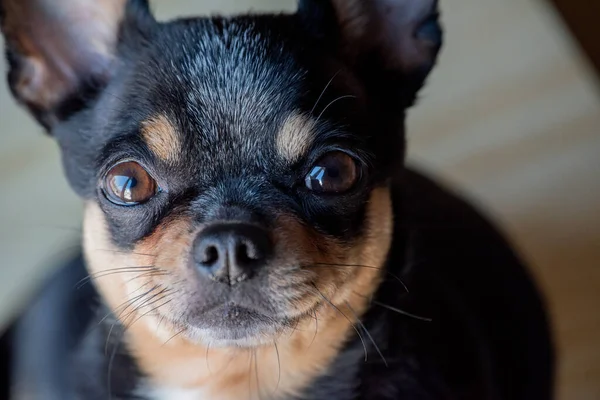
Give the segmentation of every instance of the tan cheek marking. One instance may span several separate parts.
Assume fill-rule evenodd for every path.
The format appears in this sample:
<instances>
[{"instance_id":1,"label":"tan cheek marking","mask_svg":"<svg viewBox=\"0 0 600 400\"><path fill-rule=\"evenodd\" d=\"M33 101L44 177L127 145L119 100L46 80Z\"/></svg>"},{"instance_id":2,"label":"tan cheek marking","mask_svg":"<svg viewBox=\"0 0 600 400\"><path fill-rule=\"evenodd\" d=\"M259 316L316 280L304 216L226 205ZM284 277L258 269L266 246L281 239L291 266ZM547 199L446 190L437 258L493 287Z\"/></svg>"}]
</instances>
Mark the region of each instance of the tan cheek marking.
<instances>
[{"instance_id":1,"label":"tan cheek marking","mask_svg":"<svg viewBox=\"0 0 600 400\"><path fill-rule=\"evenodd\" d=\"M281 217L278 224L280 227L275 235L284 243L294 243L296 252L291 255L292 249L285 252L299 261L302 265L312 265L306 269L313 275L318 288L327 296L332 296L336 304L342 304L351 296L350 292L359 292L367 297L377 286L380 273L379 267L384 264L391 242L393 223L392 206L388 188L381 188L373 191L368 204L365 234L352 244L343 244L332 238L312 232L292 217ZM313 298L309 303L315 302Z\"/></svg>"},{"instance_id":2,"label":"tan cheek marking","mask_svg":"<svg viewBox=\"0 0 600 400\"><path fill-rule=\"evenodd\" d=\"M314 137L315 122L310 117L300 114L294 113L287 118L278 132L276 143L278 153L284 158L290 162L294 162L301 158L307 152L311 145Z\"/></svg>"},{"instance_id":3,"label":"tan cheek marking","mask_svg":"<svg viewBox=\"0 0 600 400\"><path fill-rule=\"evenodd\" d=\"M172 288L172 282L185 273L182 255L186 254L190 244L189 223L186 219L166 220L147 238L130 252L117 248L111 241L104 214L97 204L90 202L85 206L84 227L84 247L88 271L94 283L106 302L123 324L128 325L149 309L142 306L143 300L137 301L133 300L152 288L148 296L158 294L161 290ZM140 322L146 322L152 318L150 314ZM156 307L161 302L153 302Z\"/></svg>"},{"instance_id":4,"label":"tan cheek marking","mask_svg":"<svg viewBox=\"0 0 600 400\"><path fill-rule=\"evenodd\" d=\"M132 265L133 260L130 254L120 252L111 242L104 215L98 205L90 201L85 207L83 229L83 243L88 273L94 277L93 281L106 303L114 311L117 307L128 299L127 289L125 285L126 279L131 278L131 274L127 273L112 273L114 268L124 268Z\"/></svg>"},{"instance_id":5,"label":"tan cheek marking","mask_svg":"<svg viewBox=\"0 0 600 400\"><path fill-rule=\"evenodd\" d=\"M375 268L357 268L355 279L351 280L345 289L367 296L371 294L377 289L381 275L381 268L386 261L391 244L393 235L393 217L391 196L388 188L379 188L374 190L369 200L367 215L368 223L365 233L356 246L353 246L347 254L346 262L350 264L371 266ZM358 263L354 262L356 259Z\"/></svg>"},{"instance_id":6,"label":"tan cheek marking","mask_svg":"<svg viewBox=\"0 0 600 400\"><path fill-rule=\"evenodd\" d=\"M182 335L166 340L179 331L177 327L146 317L148 323L135 323L127 331L128 346L141 369L148 375L153 383L160 386L187 389L198 389L209 398L224 400L236 400L244 398L258 398L258 385L263 399L270 399L272 393L282 396L296 395L317 376L325 370L339 352L346 338L355 331L348 319L353 320L355 314L361 316L368 306L365 297L374 292L378 286L381 276L380 269L358 268L347 274L352 274L351 280L344 275L344 284L333 292L328 289L339 284L340 275L332 271L318 278L318 284L345 315L326 305L322 305L317 312L318 326L313 318L304 318L291 333L284 333L277 340L277 346L264 346L252 350L237 348L213 348L190 341ZM372 194L368 207L368 224L365 236L351 249L343 248L332 242L325 258L329 261L350 264L361 264L381 267L385 260L391 243L392 225L391 203L388 189L377 189ZM93 248L106 248L108 236L101 212L94 204L86 206L86 220L84 232L89 265L92 271L102 270L104 264L131 258L113 253L94 253ZM122 290L122 277L118 277L110 284L100 285L101 291L110 306L115 305L128 296L126 290ZM146 245L155 249L165 249L165 244L170 240L180 243L184 230L174 229L180 233L158 232L150 237ZM310 235L303 235L303 246L307 249L312 245ZM167 339L162 335L157 335L158 324L169 331Z\"/></svg>"},{"instance_id":7,"label":"tan cheek marking","mask_svg":"<svg viewBox=\"0 0 600 400\"><path fill-rule=\"evenodd\" d=\"M176 161L181 151L181 144L179 136L175 128L165 115L157 115L143 122L141 131L142 137L152 152L163 161L171 162Z\"/></svg>"},{"instance_id":8,"label":"tan cheek marking","mask_svg":"<svg viewBox=\"0 0 600 400\"><path fill-rule=\"evenodd\" d=\"M326 268L318 269L317 287L325 294L338 309L324 303L317 311L318 325L318 333L315 338L315 320L308 318L301 323L285 346L279 346L282 362L290 363L290 368L281 374L285 393L297 394L299 390L324 371L339 351L348 336L354 334L354 330L348 320L353 321L368 309L367 297L376 291L381 280L382 272L379 268L386 260L391 244L393 228L393 220L391 199L388 187L374 190L368 204L366 233L354 246L347 248L332 240L326 240L322 237L317 239L325 248L325 254L316 262L353 265L368 265L376 268Z\"/></svg>"}]
</instances>

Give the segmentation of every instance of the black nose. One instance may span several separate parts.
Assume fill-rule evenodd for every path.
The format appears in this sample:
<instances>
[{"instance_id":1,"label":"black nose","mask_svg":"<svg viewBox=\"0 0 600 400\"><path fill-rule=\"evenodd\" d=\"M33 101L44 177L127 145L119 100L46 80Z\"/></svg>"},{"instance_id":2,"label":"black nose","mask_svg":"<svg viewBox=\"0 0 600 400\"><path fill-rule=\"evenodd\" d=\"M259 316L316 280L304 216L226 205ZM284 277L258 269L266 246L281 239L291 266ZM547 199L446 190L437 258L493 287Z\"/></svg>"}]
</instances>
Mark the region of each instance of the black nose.
<instances>
[{"instance_id":1,"label":"black nose","mask_svg":"<svg viewBox=\"0 0 600 400\"><path fill-rule=\"evenodd\" d=\"M267 232L263 229L253 225L241 223L220 223L205 228L194 241L193 252L194 261L199 270L214 280L232 285L250 278L260 266L264 265L271 252L271 242Z\"/></svg>"}]
</instances>

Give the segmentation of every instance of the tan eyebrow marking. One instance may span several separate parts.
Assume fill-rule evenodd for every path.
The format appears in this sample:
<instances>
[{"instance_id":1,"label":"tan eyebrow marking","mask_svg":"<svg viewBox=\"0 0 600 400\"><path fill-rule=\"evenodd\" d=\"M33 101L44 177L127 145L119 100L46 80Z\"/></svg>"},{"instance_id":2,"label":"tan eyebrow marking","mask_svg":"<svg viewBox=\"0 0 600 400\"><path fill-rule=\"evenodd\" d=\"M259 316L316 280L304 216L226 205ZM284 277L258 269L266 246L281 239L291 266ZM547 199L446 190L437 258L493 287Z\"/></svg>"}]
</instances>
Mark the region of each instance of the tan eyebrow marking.
<instances>
[{"instance_id":1,"label":"tan eyebrow marking","mask_svg":"<svg viewBox=\"0 0 600 400\"><path fill-rule=\"evenodd\" d=\"M290 162L298 161L309 149L315 136L315 121L307 115L298 113L294 113L286 118L277 135L276 145L278 153Z\"/></svg>"},{"instance_id":2,"label":"tan eyebrow marking","mask_svg":"<svg viewBox=\"0 0 600 400\"><path fill-rule=\"evenodd\" d=\"M154 154L162 160L170 162L176 161L181 150L181 145L180 138L175 128L166 116L158 114L142 122L141 134L143 139Z\"/></svg>"}]
</instances>

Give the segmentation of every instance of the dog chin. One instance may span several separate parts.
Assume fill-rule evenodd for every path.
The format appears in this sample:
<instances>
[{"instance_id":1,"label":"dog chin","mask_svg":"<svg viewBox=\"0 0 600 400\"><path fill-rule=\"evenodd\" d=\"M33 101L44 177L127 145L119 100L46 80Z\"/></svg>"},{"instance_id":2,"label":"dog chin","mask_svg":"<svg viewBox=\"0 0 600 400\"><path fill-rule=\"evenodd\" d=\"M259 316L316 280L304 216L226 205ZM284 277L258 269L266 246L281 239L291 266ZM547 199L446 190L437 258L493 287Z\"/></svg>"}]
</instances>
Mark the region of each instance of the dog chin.
<instances>
[{"instance_id":1,"label":"dog chin","mask_svg":"<svg viewBox=\"0 0 600 400\"><path fill-rule=\"evenodd\" d=\"M211 347L255 347L272 344L290 324L290 321L275 319L267 316L244 308L233 306L224 306L190 319L186 323L188 337L195 342L207 344Z\"/></svg>"},{"instance_id":2,"label":"dog chin","mask_svg":"<svg viewBox=\"0 0 600 400\"><path fill-rule=\"evenodd\" d=\"M223 332L207 330L194 330L193 334L195 343L197 342L208 345L212 348L254 348L263 346L273 344L277 335L268 335L264 333L254 336L247 334L245 336L239 335L231 335L223 334Z\"/></svg>"}]
</instances>

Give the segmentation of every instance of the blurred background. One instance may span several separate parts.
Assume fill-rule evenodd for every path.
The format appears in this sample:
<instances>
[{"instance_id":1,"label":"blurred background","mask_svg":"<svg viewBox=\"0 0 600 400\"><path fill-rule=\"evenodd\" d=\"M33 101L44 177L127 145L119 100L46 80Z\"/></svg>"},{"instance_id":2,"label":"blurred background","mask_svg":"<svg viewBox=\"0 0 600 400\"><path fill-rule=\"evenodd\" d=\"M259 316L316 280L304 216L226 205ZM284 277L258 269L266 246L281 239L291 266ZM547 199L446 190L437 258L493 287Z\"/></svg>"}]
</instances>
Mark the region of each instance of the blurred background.
<instances>
[{"instance_id":1,"label":"blurred background","mask_svg":"<svg viewBox=\"0 0 600 400\"><path fill-rule=\"evenodd\" d=\"M530 266L548 301L559 353L558 400L600 400L600 87L593 61L600 62L600 21L600 3L589 1L556 1L536 0L441 0L447 40L438 65L421 97L420 103L408 116L409 163L444 182L478 205L501 227ZM0 84L0 328L4 327L50 270L77 251L80 234L81 204L65 183L56 145L12 102L3 77ZM158 17L164 19L182 15L294 9L296 0L153 0ZM6 64L1 63L0 75L6 76Z\"/></svg>"}]
</instances>

